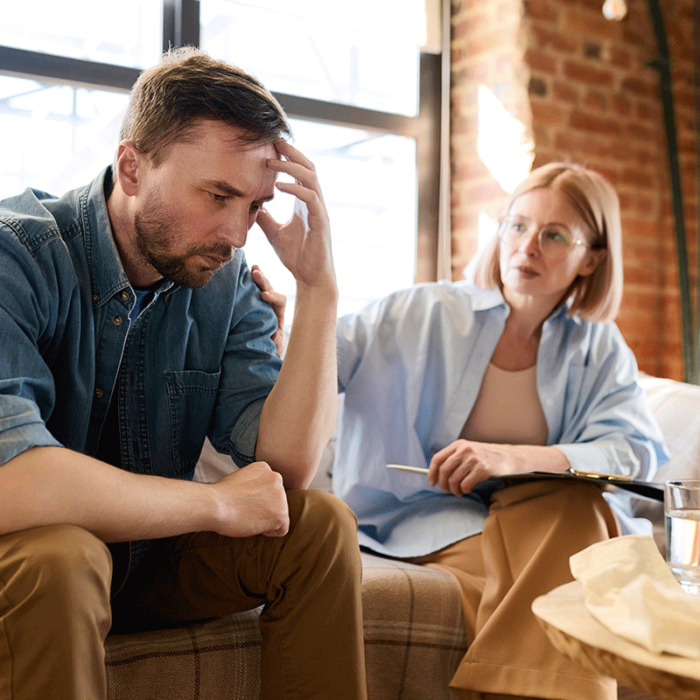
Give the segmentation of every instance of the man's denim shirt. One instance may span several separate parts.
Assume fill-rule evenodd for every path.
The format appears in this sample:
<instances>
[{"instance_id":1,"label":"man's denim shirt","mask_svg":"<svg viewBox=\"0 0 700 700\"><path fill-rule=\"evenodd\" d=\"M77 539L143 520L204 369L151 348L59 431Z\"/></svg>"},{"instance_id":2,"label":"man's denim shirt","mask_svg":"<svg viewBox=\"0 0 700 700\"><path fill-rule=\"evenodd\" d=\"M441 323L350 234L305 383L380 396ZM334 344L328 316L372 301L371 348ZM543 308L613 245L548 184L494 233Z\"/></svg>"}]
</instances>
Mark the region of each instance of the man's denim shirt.
<instances>
[{"instance_id":1,"label":"man's denim shirt","mask_svg":"<svg viewBox=\"0 0 700 700\"><path fill-rule=\"evenodd\" d=\"M187 289L166 281L132 324L128 316L136 300L114 243L105 198L105 184L112 181L109 167L86 188L75 190L58 199L33 189L0 204L0 464L33 446L56 445L94 456L112 395L119 383L118 404L122 467L133 472L191 479L206 435L218 450L230 454L239 467L253 461L261 408L277 377L280 364L270 337L278 325L273 312L260 298L241 250L201 289Z\"/></svg>"}]
</instances>

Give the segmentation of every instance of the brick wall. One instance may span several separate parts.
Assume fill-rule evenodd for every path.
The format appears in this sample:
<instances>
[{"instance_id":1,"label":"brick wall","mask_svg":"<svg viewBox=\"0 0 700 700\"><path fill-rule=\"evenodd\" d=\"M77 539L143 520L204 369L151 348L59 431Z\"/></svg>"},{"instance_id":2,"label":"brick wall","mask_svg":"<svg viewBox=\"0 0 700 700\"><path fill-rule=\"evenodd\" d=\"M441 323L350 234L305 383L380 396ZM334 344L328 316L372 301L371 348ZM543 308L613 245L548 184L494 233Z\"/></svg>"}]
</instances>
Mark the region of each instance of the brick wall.
<instances>
[{"instance_id":1,"label":"brick wall","mask_svg":"<svg viewBox=\"0 0 700 700\"><path fill-rule=\"evenodd\" d=\"M658 72L645 64L657 56L656 40L645 0L628 0L629 14L620 23L603 18L601 0L453 0L452 45L453 278L458 279L477 246L479 227L487 230L507 196L507 186L492 159L485 166L479 134L489 124L478 95L486 88L522 127L520 152L504 151L499 160L524 176L524 155L529 151L533 168L553 160L578 161L603 173L617 187L622 207L625 267L625 293L618 323L642 370L662 376L682 378L681 329L674 229L668 180L668 162ZM696 218L695 143L693 104L692 0L662 0L661 4L671 54L674 101L681 168L689 258L694 266Z\"/></svg>"}]
</instances>

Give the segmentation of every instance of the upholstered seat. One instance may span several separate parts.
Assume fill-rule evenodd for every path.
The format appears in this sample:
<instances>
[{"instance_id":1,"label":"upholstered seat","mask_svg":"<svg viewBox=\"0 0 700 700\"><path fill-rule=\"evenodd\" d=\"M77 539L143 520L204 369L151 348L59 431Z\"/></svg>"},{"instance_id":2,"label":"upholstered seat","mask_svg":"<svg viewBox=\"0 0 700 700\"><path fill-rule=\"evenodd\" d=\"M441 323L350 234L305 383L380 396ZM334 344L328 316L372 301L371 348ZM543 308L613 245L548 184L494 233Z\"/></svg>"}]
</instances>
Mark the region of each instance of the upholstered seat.
<instances>
[{"instance_id":1,"label":"upholstered seat","mask_svg":"<svg viewBox=\"0 0 700 700\"><path fill-rule=\"evenodd\" d=\"M364 572L363 583L364 624L369 700L447 700L455 698L446 685L467 648L459 591L456 583L447 573L363 553ZM112 700L256 700L259 696L260 656L260 635L257 624L257 610L178 629L107 637L106 658L108 674L108 697ZM643 377L641 382L668 443L673 460L657 474L657 481L673 478L700 478L700 387L652 377ZM653 520L658 544L663 548L663 514L661 504L639 501L637 513ZM626 687L619 687L619 700L649 700L649 696ZM324 467L314 485L323 488L329 485ZM210 464L214 479L217 465Z\"/></svg>"}]
</instances>

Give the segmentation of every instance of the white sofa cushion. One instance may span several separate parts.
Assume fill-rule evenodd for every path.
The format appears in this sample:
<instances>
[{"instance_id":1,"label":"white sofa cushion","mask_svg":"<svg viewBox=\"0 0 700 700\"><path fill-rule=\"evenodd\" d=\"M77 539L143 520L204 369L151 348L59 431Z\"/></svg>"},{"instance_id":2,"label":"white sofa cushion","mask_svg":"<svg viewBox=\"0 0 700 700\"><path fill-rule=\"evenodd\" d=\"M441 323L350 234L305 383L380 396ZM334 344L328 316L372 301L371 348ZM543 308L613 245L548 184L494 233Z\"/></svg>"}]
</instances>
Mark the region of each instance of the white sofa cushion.
<instances>
[{"instance_id":1,"label":"white sofa cushion","mask_svg":"<svg viewBox=\"0 0 700 700\"><path fill-rule=\"evenodd\" d=\"M670 461L659 469L654 479L655 482L662 483L668 480L685 479L700 479L700 386L643 374L640 377L640 383L646 394L649 405L659 424L666 441L671 457ZM639 499L634 506L635 515L651 520L654 530L654 537L661 551L665 553L665 541L663 511L663 504Z\"/></svg>"}]
</instances>

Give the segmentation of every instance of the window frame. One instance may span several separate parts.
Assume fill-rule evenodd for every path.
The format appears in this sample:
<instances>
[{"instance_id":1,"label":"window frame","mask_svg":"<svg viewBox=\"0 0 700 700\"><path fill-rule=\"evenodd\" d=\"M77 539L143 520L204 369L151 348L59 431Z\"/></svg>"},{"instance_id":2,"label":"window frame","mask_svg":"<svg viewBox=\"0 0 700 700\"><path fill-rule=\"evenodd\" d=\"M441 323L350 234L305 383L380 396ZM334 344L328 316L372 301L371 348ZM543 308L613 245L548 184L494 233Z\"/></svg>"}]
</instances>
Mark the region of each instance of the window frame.
<instances>
[{"instance_id":1,"label":"window frame","mask_svg":"<svg viewBox=\"0 0 700 700\"><path fill-rule=\"evenodd\" d=\"M445 241L444 207L445 169L441 161L441 145L444 141L445 123L444 49L443 55L421 51L419 75L419 107L417 116L407 116L276 92L274 94L290 118L364 129L386 134L394 134L415 139L417 166L417 228L415 282L431 281L446 275L440 253ZM89 88L128 93L141 71L135 68L65 57L0 45L0 74ZM200 39L199 0L163 0L163 49L188 45L198 46Z\"/></svg>"}]
</instances>

